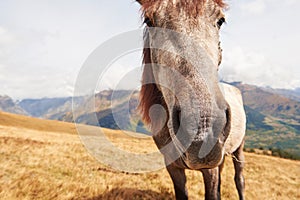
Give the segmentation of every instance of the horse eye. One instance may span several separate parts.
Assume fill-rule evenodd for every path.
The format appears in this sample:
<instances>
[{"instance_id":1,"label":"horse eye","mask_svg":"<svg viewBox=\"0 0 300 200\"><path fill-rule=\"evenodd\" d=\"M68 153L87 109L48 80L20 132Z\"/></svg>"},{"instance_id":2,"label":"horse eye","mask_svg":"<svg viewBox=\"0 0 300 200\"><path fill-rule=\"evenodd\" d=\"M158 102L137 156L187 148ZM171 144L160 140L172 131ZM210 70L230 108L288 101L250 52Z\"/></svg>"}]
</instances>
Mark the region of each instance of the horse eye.
<instances>
[{"instance_id":1,"label":"horse eye","mask_svg":"<svg viewBox=\"0 0 300 200\"><path fill-rule=\"evenodd\" d=\"M225 18L223 17L219 19L217 23L218 27L220 28L225 21Z\"/></svg>"},{"instance_id":2,"label":"horse eye","mask_svg":"<svg viewBox=\"0 0 300 200\"><path fill-rule=\"evenodd\" d=\"M153 26L151 20L147 17L146 16L143 23L145 23L148 27L152 27Z\"/></svg>"}]
</instances>

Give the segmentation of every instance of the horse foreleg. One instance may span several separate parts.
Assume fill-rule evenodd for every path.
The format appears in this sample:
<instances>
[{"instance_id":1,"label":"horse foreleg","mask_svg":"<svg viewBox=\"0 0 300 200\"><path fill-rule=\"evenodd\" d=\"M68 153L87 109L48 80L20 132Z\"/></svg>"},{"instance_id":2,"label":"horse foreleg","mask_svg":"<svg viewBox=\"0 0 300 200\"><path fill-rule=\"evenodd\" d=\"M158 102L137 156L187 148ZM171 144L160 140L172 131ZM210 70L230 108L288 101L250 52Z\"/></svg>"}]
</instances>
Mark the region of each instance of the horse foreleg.
<instances>
[{"instance_id":1,"label":"horse foreleg","mask_svg":"<svg viewBox=\"0 0 300 200\"><path fill-rule=\"evenodd\" d=\"M179 200L186 200L188 199L188 195L187 190L185 184L186 186L186 177L184 169L179 168L175 166L172 165L174 164L171 164L167 166L167 171L168 171L171 178L173 182L175 193L176 199Z\"/></svg>"},{"instance_id":2,"label":"horse foreleg","mask_svg":"<svg viewBox=\"0 0 300 200\"><path fill-rule=\"evenodd\" d=\"M219 200L220 198L220 193L219 188L220 190L219 181L219 167L214 167L216 168L208 169L202 169L201 172L202 172L205 186L205 199L208 200Z\"/></svg>"},{"instance_id":3,"label":"horse foreleg","mask_svg":"<svg viewBox=\"0 0 300 200\"><path fill-rule=\"evenodd\" d=\"M222 162L219 166L219 173L218 171L219 176L218 185L218 191L220 195L221 193L221 174L224 166L225 160L225 155Z\"/></svg>"},{"instance_id":4,"label":"horse foreleg","mask_svg":"<svg viewBox=\"0 0 300 200\"><path fill-rule=\"evenodd\" d=\"M233 153L234 157L233 158L233 162L235 170L235 176L234 178L237 190L238 190L239 198L240 200L244 200L245 199L244 194L245 184L243 174L243 170L245 163L244 152L243 154L244 141L243 141L239 148Z\"/></svg>"}]
</instances>

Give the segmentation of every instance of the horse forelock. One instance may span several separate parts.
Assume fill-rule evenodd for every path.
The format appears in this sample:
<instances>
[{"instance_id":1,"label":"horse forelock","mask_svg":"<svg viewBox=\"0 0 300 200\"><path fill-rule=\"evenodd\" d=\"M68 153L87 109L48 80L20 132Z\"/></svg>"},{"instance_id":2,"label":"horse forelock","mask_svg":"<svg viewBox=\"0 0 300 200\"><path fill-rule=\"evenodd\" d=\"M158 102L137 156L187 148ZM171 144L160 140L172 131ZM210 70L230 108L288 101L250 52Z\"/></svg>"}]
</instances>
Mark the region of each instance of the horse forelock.
<instances>
[{"instance_id":1,"label":"horse forelock","mask_svg":"<svg viewBox=\"0 0 300 200\"><path fill-rule=\"evenodd\" d=\"M176 9L181 9L185 10L187 14L194 17L202 14L203 8L207 0L145 0L141 1L142 2L142 6L141 8L144 14L147 17L151 19L153 15L154 12L158 9L161 4L165 2L169 4L169 3L176 7ZM223 1L225 0L213 0L216 4L222 8L224 8L228 5Z\"/></svg>"}]
</instances>

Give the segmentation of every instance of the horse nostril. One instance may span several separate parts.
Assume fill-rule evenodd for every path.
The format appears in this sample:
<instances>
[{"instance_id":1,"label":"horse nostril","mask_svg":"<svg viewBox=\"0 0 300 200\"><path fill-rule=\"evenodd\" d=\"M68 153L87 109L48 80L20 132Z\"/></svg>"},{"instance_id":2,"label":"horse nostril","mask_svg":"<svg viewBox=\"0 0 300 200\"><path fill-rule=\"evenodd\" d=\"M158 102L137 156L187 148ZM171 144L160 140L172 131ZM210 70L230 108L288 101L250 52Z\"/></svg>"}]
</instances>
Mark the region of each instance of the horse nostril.
<instances>
[{"instance_id":1,"label":"horse nostril","mask_svg":"<svg viewBox=\"0 0 300 200\"><path fill-rule=\"evenodd\" d=\"M177 110L177 115L176 113L177 119L177 130L179 130L181 123L181 119L182 121L181 116L181 110L179 110L181 109Z\"/></svg>"},{"instance_id":2,"label":"horse nostril","mask_svg":"<svg viewBox=\"0 0 300 200\"><path fill-rule=\"evenodd\" d=\"M174 108L172 115L173 128L175 133L176 134L179 129L181 121L181 110L177 108Z\"/></svg>"},{"instance_id":3,"label":"horse nostril","mask_svg":"<svg viewBox=\"0 0 300 200\"><path fill-rule=\"evenodd\" d=\"M180 109L176 109L175 114L175 119L178 126L179 127L180 127L181 117L181 110Z\"/></svg>"}]
</instances>

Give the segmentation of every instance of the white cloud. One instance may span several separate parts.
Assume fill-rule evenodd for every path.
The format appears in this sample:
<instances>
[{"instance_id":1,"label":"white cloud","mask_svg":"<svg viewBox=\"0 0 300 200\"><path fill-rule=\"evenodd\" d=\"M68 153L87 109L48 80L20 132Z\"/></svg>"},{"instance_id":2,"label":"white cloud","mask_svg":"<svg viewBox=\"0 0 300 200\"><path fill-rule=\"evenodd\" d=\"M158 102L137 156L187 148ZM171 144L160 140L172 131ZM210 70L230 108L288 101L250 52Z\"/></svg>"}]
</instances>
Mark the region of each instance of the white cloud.
<instances>
[{"instance_id":1,"label":"white cloud","mask_svg":"<svg viewBox=\"0 0 300 200\"><path fill-rule=\"evenodd\" d=\"M128 52L128 53L120 57L116 60L105 70L104 71L101 77L99 77L98 84L96 90L99 91L106 89L137 89L140 85L142 73L142 64L141 60L142 52L141 50L137 50L133 52Z\"/></svg>"},{"instance_id":2,"label":"white cloud","mask_svg":"<svg viewBox=\"0 0 300 200\"><path fill-rule=\"evenodd\" d=\"M295 73L295 71L291 70L272 62L261 53L255 52L247 52L242 47L236 46L231 49L231 50L224 53L224 63L220 69L221 78L226 81L241 81L245 83L253 84L261 86L271 86L277 88L288 88L292 89L300 86L299 74Z\"/></svg>"},{"instance_id":3,"label":"white cloud","mask_svg":"<svg viewBox=\"0 0 300 200\"><path fill-rule=\"evenodd\" d=\"M4 45L10 45L16 42L16 38L14 37L12 33L11 33L5 28L1 26L0 27L0 47Z\"/></svg>"},{"instance_id":4,"label":"white cloud","mask_svg":"<svg viewBox=\"0 0 300 200\"><path fill-rule=\"evenodd\" d=\"M247 12L251 14L262 14L265 10L266 7L265 2L264 0L250 0L252 1L247 1L247 3L242 4L241 7L242 10Z\"/></svg>"},{"instance_id":5,"label":"white cloud","mask_svg":"<svg viewBox=\"0 0 300 200\"><path fill-rule=\"evenodd\" d=\"M104 41L112 36L124 31L137 28L140 21L138 10L138 6L129 1L116 4L110 1L104 2L94 1L96 2L74 1L56 1L38 2L30 3L11 0L10 2L0 2L0 86L1 84L0 94L7 94L17 99L26 98L68 96L72 95L75 80L80 67L91 52Z\"/></svg>"},{"instance_id":6,"label":"white cloud","mask_svg":"<svg viewBox=\"0 0 300 200\"><path fill-rule=\"evenodd\" d=\"M292 5L296 4L297 1L298 1L299 4L299 1L297 0L289 0L285 0L285 1L288 5Z\"/></svg>"},{"instance_id":7,"label":"white cloud","mask_svg":"<svg viewBox=\"0 0 300 200\"><path fill-rule=\"evenodd\" d=\"M10 31L6 28L2 26L0 26L0 64L4 65L3 61L4 62L8 58L12 56L14 50L18 44L19 42L18 38Z\"/></svg>"},{"instance_id":8,"label":"white cloud","mask_svg":"<svg viewBox=\"0 0 300 200\"><path fill-rule=\"evenodd\" d=\"M232 5L231 9L228 11L231 15L226 28L222 35L223 57L224 57L223 64L221 67L222 77L229 81L242 81L246 83L269 86L279 88L293 88L300 87L300 67L299 69L300 58L298 55L300 51L300 46L298 45L300 41L300 28L296 25L300 15L297 7L300 6L300 1L264 0L252 0L250 1L239 1ZM255 4L259 5L256 10L264 10L262 12L250 11Z\"/></svg>"}]
</instances>

